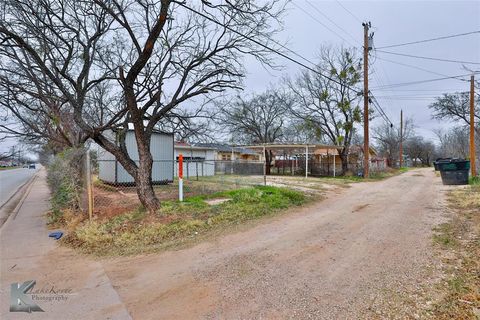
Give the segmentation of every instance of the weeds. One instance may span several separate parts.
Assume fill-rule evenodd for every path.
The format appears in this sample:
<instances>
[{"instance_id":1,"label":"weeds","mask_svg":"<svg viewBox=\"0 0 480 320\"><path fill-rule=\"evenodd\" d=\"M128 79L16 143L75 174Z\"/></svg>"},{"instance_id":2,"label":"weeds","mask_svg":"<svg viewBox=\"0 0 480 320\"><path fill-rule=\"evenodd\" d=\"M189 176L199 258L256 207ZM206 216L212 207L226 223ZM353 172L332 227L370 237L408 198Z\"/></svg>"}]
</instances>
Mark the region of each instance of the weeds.
<instances>
[{"instance_id":1,"label":"weeds","mask_svg":"<svg viewBox=\"0 0 480 320\"><path fill-rule=\"evenodd\" d=\"M158 213L154 216L146 214L144 210L139 209L102 221L85 222L72 230L66 238L64 242L85 252L100 255L114 255L133 254L143 252L151 252L170 245L192 239L211 230L272 214L286 208L303 204L306 200L303 193L283 188L267 186L252 187L220 192L212 195L192 197L183 202L173 201L164 201ZM209 205L204 201L211 198L226 198L230 200L216 205Z\"/></svg>"},{"instance_id":2,"label":"weeds","mask_svg":"<svg viewBox=\"0 0 480 320\"><path fill-rule=\"evenodd\" d=\"M435 319L474 319L479 317L480 301L480 250L480 185L474 184L451 191L448 198L450 206L454 213L453 219L437 227L433 240L444 252L448 252L452 257L445 262L444 271L448 276L440 290L443 296L432 308L432 312Z\"/></svg>"}]
</instances>

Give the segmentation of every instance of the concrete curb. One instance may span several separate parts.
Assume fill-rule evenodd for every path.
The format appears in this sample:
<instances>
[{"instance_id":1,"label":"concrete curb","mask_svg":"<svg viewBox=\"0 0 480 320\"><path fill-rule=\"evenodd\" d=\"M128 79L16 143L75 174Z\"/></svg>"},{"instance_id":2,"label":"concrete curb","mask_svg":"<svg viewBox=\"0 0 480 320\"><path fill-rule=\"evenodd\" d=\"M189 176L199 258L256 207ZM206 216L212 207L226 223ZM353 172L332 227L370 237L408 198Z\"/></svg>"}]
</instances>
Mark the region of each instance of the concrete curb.
<instances>
[{"instance_id":1,"label":"concrete curb","mask_svg":"<svg viewBox=\"0 0 480 320\"><path fill-rule=\"evenodd\" d=\"M14 220L29 193L30 193L33 183L36 179L40 170L39 170L27 181L19 187L17 189L12 195L0 208L0 210L3 208L18 195L18 193L22 191L22 190L26 190L15 207L8 215L4 222L3 223L0 227L1 231L7 223L8 224L10 220Z\"/></svg>"}]
</instances>

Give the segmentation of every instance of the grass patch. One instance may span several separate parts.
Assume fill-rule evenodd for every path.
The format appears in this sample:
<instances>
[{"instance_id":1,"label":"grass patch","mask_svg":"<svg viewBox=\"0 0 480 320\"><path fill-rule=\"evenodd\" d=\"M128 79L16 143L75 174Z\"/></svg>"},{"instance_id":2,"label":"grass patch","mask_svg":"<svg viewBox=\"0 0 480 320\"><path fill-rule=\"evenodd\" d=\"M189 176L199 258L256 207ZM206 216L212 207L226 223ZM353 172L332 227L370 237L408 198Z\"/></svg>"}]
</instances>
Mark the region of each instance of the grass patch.
<instances>
[{"instance_id":1,"label":"grass patch","mask_svg":"<svg viewBox=\"0 0 480 320\"><path fill-rule=\"evenodd\" d=\"M163 201L161 208L156 215L146 214L144 210L139 209L101 221L85 221L71 230L65 238L64 243L87 253L98 255L123 255L154 251L193 239L212 230L273 214L292 206L300 206L308 200L303 193L284 188L268 186L251 187L219 192L211 195L192 197L183 202L173 201ZM226 198L231 200L215 205L209 205L204 201L211 198Z\"/></svg>"},{"instance_id":2,"label":"grass patch","mask_svg":"<svg viewBox=\"0 0 480 320\"><path fill-rule=\"evenodd\" d=\"M453 231L452 224L450 223L445 223L438 226L433 230L437 233L434 234L433 239L434 243L439 244L445 247L454 247L458 245L458 241L455 238L454 229Z\"/></svg>"},{"instance_id":3,"label":"grass patch","mask_svg":"<svg viewBox=\"0 0 480 320\"><path fill-rule=\"evenodd\" d=\"M469 180L469 184L472 185L479 185L480 187L480 177L478 176L474 177L470 177Z\"/></svg>"},{"instance_id":4,"label":"grass patch","mask_svg":"<svg viewBox=\"0 0 480 320\"><path fill-rule=\"evenodd\" d=\"M472 185L455 189L450 192L448 197L449 205L453 212L453 216L450 221L435 228L436 233L433 238L434 243L446 254L451 258L444 260L443 271L447 276L440 287L441 299L434 304L431 311L434 319L478 319L478 314L480 307L480 193L480 185Z\"/></svg>"}]
</instances>

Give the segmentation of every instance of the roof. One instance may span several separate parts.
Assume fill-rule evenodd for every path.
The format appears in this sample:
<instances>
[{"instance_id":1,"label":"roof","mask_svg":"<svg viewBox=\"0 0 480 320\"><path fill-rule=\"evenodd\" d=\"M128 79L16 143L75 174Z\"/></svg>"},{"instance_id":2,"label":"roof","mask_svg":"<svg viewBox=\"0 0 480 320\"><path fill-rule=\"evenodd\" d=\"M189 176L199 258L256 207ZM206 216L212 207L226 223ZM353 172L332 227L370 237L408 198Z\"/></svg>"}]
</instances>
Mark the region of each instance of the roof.
<instances>
[{"instance_id":1,"label":"roof","mask_svg":"<svg viewBox=\"0 0 480 320\"><path fill-rule=\"evenodd\" d=\"M157 129L153 129L152 132L152 134L157 134L172 135L173 137L174 133L172 132L168 132ZM123 129L117 128L112 128L111 130L114 132L118 132L122 130ZM130 132L134 133L134 129L132 128L130 128L130 123L127 132Z\"/></svg>"},{"instance_id":2,"label":"roof","mask_svg":"<svg viewBox=\"0 0 480 320\"><path fill-rule=\"evenodd\" d=\"M212 148L220 152L232 152L232 148L234 153L247 154L255 155L259 153L253 150L243 147L233 146L225 144L217 143L197 143L199 144L195 144L195 146Z\"/></svg>"},{"instance_id":3,"label":"roof","mask_svg":"<svg viewBox=\"0 0 480 320\"><path fill-rule=\"evenodd\" d=\"M195 150L215 150L215 148L204 146L195 145L191 145L185 142L175 142L174 147L176 149Z\"/></svg>"},{"instance_id":4,"label":"roof","mask_svg":"<svg viewBox=\"0 0 480 320\"><path fill-rule=\"evenodd\" d=\"M246 146L248 148L260 150L264 148L271 150L287 150L301 152L305 152L307 147L308 147L310 154L314 150L319 149L330 150L341 149L342 147L332 145L318 144L312 144L290 143L265 143L267 144L262 144Z\"/></svg>"},{"instance_id":5,"label":"roof","mask_svg":"<svg viewBox=\"0 0 480 320\"><path fill-rule=\"evenodd\" d=\"M349 150L351 154L354 153L363 153L363 145L353 145L351 146L350 146ZM375 149L371 146L369 148L370 155L377 155L377 153Z\"/></svg>"}]
</instances>

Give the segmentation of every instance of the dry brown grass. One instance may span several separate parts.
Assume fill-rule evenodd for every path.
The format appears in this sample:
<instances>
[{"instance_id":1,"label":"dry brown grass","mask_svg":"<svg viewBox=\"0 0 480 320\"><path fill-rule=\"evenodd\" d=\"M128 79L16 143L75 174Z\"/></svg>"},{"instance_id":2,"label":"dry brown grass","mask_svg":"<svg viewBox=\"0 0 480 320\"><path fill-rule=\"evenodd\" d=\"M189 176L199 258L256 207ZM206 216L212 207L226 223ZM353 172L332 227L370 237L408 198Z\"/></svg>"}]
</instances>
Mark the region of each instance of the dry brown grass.
<instances>
[{"instance_id":1,"label":"dry brown grass","mask_svg":"<svg viewBox=\"0 0 480 320\"><path fill-rule=\"evenodd\" d=\"M444 259L444 272L447 276L439 288L443 298L434 305L433 314L435 319L480 319L480 185L473 185L450 192L448 200L454 215L448 223L443 224L436 229L437 233L434 238L435 243L440 247L444 254L449 256L449 259Z\"/></svg>"}]
</instances>

